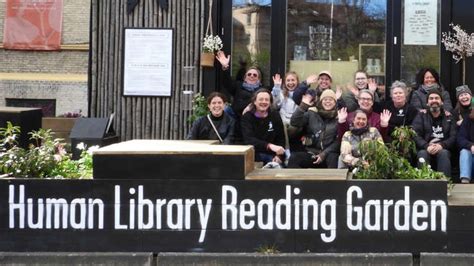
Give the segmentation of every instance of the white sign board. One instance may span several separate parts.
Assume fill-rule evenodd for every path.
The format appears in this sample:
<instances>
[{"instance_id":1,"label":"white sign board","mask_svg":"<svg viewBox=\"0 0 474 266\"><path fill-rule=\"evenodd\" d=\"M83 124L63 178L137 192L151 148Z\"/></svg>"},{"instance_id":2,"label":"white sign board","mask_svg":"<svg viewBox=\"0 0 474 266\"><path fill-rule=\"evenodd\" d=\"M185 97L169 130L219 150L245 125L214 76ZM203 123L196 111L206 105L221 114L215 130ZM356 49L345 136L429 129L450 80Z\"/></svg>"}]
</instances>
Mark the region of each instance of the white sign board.
<instances>
[{"instance_id":1,"label":"white sign board","mask_svg":"<svg viewBox=\"0 0 474 266\"><path fill-rule=\"evenodd\" d=\"M173 31L170 29L125 29L123 80L124 96L171 96L172 82L172 77Z\"/></svg>"},{"instance_id":2,"label":"white sign board","mask_svg":"<svg viewBox=\"0 0 474 266\"><path fill-rule=\"evenodd\" d=\"M438 23L437 19L438 9L438 0L404 0L404 45L437 45L437 37Z\"/></svg>"}]
</instances>

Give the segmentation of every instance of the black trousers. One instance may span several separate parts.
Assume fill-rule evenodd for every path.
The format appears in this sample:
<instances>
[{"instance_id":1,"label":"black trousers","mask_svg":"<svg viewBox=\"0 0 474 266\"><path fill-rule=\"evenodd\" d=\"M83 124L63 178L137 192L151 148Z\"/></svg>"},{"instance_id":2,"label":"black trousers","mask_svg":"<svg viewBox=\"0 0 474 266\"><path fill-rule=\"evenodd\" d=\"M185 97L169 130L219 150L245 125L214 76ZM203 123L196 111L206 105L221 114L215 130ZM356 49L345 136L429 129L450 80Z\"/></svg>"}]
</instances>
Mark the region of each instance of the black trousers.
<instances>
[{"instance_id":1,"label":"black trousers","mask_svg":"<svg viewBox=\"0 0 474 266\"><path fill-rule=\"evenodd\" d=\"M314 154L310 152L292 152L289 160L287 168L337 168L339 153L328 153L324 161L319 164L314 164L315 159L311 158Z\"/></svg>"}]
</instances>

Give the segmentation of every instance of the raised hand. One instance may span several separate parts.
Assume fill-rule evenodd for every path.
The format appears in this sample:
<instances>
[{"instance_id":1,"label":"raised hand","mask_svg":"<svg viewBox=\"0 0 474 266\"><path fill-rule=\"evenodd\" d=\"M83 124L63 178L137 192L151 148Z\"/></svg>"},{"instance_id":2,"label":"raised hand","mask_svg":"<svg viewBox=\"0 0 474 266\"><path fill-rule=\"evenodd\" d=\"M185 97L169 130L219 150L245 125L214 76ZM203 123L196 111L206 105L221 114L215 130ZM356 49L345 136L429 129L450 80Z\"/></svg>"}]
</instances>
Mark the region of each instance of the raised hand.
<instances>
[{"instance_id":1,"label":"raised hand","mask_svg":"<svg viewBox=\"0 0 474 266\"><path fill-rule=\"evenodd\" d=\"M349 91L350 91L357 97L359 93L359 89L352 84L348 83L347 86L346 86Z\"/></svg>"},{"instance_id":2,"label":"raised hand","mask_svg":"<svg viewBox=\"0 0 474 266\"><path fill-rule=\"evenodd\" d=\"M308 76L306 80L306 83L309 85L317 82L318 78L318 75L314 74L313 74L309 76Z\"/></svg>"},{"instance_id":3,"label":"raised hand","mask_svg":"<svg viewBox=\"0 0 474 266\"><path fill-rule=\"evenodd\" d=\"M368 81L368 88L374 95L377 89L377 84L375 80L376 79L370 78Z\"/></svg>"},{"instance_id":4,"label":"raised hand","mask_svg":"<svg viewBox=\"0 0 474 266\"><path fill-rule=\"evenodd\" d=\"M219 61L223 68L227 68L229 67L230 59L230 55L228 55L226 56L224 52L222 50L217 52L216 59Z\"/></svg>"},{"instance_id":5,"label":"raised hand","mask_svg":"<svg viewBox=\"0 0 474 266\"><path fill-rule=\"evenodd\" d=\"M389 110L385 109L384 109L382 113L380 115L380 126L383 127L387 127L392 114L391 113Z\"/></svg>"},{"instance_id":6,"label":"raised hand","mask_svg":"<svg viewBox=\"0 0 474 266\"><path fill-rule=\"evenodd\" d=\"M347 119L348 113L347 114L347 109L348 108L344 107L339 110L338 111L338 122L341 123L345 123Z\"/></svg>"},{"instance_id":7,"label":"raised hand","mask_svg":"<svg viewBox=\"0 0 474 266\"><path fill-rule=\"evenodd\" d=\"M271 78L273 78L273 82L275 86L281 86L282 82L282 80L280 74L276 73L278 74L276 74Z\"/></svg>"}]
</instances>

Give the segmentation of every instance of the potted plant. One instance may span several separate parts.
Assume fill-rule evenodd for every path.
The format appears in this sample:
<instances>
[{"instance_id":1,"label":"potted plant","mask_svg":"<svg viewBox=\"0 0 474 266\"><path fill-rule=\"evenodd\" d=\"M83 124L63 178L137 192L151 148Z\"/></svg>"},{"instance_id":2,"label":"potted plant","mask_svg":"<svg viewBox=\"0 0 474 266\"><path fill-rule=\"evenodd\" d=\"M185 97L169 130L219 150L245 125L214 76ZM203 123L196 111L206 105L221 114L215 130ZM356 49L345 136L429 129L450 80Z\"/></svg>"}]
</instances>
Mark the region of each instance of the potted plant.
<instances>
[{"instance_id":1,"label":"potted plant","mask_svg":"<svg viewBox=\"0 0 474 266\"><path fill-rule=\"evenodd\" d=\"M214 65L215 53L223 48L223 44L221 38L217 35L206 35L203 40L201 58L201 66L206 67L213 67Z\"/></svg>"},{"instance_id":2,"label":"potted plant","mask_svg":"<svg viewBox=\"0 0 474 266\"><path fill-rule=\"evenodd\" d=\"M460 27L460 25L455 25L451 23L450 25L454 31L454 33L448 32L449 33L442 32L442 42L445 46L446 50L453 53L453 58L457 63L462 61L462 84L467 84L465 83L466 71L466 59L474 54L474 33L469 34Z\"/></svg>"}]
</instances>

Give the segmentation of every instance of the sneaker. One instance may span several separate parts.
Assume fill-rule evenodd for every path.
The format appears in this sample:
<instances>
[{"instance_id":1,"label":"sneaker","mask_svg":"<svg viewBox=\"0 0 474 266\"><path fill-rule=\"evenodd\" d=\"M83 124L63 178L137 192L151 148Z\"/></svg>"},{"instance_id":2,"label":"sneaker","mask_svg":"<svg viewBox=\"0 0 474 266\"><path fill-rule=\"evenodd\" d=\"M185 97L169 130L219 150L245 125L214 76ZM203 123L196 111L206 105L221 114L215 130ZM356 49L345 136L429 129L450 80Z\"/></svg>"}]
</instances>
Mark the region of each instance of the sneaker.
<instances>
[{"instance_id":1,"label":"sneaker","mask_svg":"<svg viewBox=\"0 0 474 266\"><path fill-rule=\"evenodd\" d=\"M470 179L466 178L461 178L461 183L464 184L469 184L470 183Z\"/></svg>"}]
</instances>

